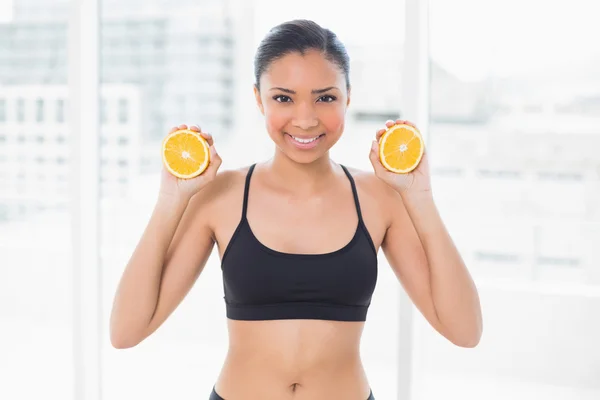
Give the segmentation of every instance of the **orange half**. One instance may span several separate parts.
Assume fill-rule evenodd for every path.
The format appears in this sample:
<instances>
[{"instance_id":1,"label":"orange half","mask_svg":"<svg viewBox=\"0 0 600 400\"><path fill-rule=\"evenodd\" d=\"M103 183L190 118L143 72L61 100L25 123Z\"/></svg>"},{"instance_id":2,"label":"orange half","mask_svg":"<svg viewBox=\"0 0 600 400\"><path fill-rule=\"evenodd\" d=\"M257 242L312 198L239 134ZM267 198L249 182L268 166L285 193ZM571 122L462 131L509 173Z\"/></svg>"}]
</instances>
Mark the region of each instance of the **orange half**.
<instances>
[{"instance_id":1,"label":"orange half","mask_svg":"<svg viewBox=\"0 0 600 400\"><path fill-rule=\"evenodd\" d=\"M424 151L424 142L422 136L418 130L412 126L407 124L397 124L386 130L382 135L379 141L379 157L382 164L387 170L396 173L409 173L417 167L422 158Z\"/></svg>"},{"instance_id":2,"label":"orange half","mask_svg":"<svg viewBox=\"0 0 600 400\"><path fill-rule=\"evenodd\" d=\"M163 162L168 171L175 176L182 179L191 179L203 173L209 165L210 159L209 146L206 140L198 133L194 131L185 129L187 130L178 130L171 133L162 141L162 156Z\"/></svg>"}]
</instances>

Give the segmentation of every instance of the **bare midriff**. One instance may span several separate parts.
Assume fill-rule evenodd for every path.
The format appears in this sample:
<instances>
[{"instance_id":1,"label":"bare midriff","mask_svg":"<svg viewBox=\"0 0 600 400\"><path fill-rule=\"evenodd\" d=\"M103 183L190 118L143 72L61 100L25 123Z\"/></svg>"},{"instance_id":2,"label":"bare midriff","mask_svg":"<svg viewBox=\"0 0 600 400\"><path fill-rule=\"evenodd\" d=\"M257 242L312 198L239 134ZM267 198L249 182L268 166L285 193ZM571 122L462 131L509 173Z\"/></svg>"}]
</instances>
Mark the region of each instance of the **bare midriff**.
<instances>
[{"instance_id":1,"label":"bare midriff","mask_svg":"<svg viewBox=\"0 0 600 400\"><path fill-rule=\"evenodd\" d=\"M275 400L293 399L298 400L342 399L351 400L367 400L370 390L360 357L360 340L364 326L364 322L351 322L311 320L240 321L228 320L229 340L229 349L222 369L215 386L216 392L226 400L244 400L248 399Z\"/></svg>"}]
</instances>

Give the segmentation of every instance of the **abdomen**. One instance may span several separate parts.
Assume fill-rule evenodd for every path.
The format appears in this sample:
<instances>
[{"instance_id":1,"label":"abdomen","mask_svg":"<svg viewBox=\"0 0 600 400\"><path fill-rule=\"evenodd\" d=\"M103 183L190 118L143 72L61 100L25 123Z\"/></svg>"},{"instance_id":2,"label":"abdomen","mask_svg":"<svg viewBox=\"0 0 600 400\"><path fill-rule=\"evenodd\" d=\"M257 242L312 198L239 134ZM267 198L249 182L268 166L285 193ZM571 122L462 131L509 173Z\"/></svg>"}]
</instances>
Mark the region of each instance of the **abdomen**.
<instances>
[{"instance_id":1,"label":"abdomen","mask_svg":"<svg viewBox=\"0 0 600 400\"><path fill-rule=\"evenodd\" d=\"M226 360L216 386L217 391L225 400L243 398L313 400L337 398L363 400L368 397L369 387L360 358L360 340L365 323L311 320L238 321L228 320L230 345Z\"/></svg>"}]
</instances>

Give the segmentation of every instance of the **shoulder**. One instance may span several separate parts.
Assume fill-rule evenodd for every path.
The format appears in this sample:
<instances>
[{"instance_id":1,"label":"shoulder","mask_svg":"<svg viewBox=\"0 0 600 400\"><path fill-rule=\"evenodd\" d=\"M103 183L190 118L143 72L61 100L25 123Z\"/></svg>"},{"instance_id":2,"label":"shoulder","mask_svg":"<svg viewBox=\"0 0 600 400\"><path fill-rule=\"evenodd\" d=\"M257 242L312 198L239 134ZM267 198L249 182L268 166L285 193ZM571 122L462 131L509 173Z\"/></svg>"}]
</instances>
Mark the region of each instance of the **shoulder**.
<instances>
[{"instance_id":1,"label":"shoulder","mask_svg":"<svg viewBox=\"0 0 600 400\"><path fill-rule=\"evenodd\" d=\"M249 166L239 168L221 171L217 173L214 179L190 199L190 207L202 214L214 214L224 207L226 207L231 200L241 198L244 189L245 181L249 168Z\"/></svg>"},{"instance_id":2,"label":"shoulder","mask_svg":"<svg viewBox=\"0 0 600 400\"><path fill-rule=\"evenodd\" d=\"M373 171L367 171L359 169L347 167L356 184L359 199L366 207L371 207L371 211L381 219L387 228L400 216L405 215L405 207L400 194L383 181L377 177Z\"/></svg>"},{"instance_id":3,"label":"shoulder","mask_svg":"<svg viewBox=\"0 0 600 400\"><path fill-rule=\"evenodd\" d=\"M379 203L387 203L391 201L398 201L400 195L387 184L377 177L373 171L367 171L360 169L346 166L346 167L352 176L356 184L358 191L365 196L370 196Z\"/></svg>"}]
</instances>

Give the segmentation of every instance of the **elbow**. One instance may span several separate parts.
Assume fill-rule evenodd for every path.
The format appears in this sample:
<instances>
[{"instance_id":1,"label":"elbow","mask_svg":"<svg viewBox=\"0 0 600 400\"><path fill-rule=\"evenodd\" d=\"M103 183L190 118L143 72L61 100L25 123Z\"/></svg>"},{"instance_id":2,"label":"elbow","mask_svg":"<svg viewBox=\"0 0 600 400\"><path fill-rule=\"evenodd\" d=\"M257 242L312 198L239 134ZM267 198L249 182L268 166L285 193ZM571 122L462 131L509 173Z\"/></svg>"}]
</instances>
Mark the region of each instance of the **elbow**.
<instances>
[{"instance_id":1,"label":"elbow","mask_svg":"<svg viewBox=\"0 0 600 400\"><path fill-rule=\"evenodd\" d=\"M110 340L111 344L113 348L118 349L127 349L135 347L140 341L127 336L127 335L116 334L111 331Z\"/></svg>"},{"instance_id":2,"label":"elbow","mask_svg":"<svg viewBox=\"0 0 600 400\"><path fill-rule=\"evenodd\" d=\"M464 348L473 348L477 347L480 342L481 336L476 336L472 338L471 338L454 341L453 342L456 346Z\"/></svg>"},{"instance_id":3,"label":"elbow","mask_svg":"<svg viewBox=\"0 0 600 400\"><path fill-rule=\"evenodd\" d=\"M138 335L134 335L129 331L125 329L120 329L114 326L111 326L110 333L110 342L113 348L118 349L127 349L132 348L138 345L143 339Z\"/></svg>"},{"instance_id":4,"label":"elbow","mask_svg":"<svg viewBox=\"0 0 600 400\"><path fill-rule=\"evenodd\" d=\"M135 347L139 342L116 336L111 335L111 344L113 348L118 349L127 349Z\"/></svg>"},{"instance_id":5,"label":"elbow","mask_svg":"<svg viewBox=\"0 0 600 400\"><path fill-rule=\"evenodd\" d=\"M482 334L482 328L478 327L473 333L463 335L459 338L454 339L456 340L451 340L453 344L459 347L466 348L474 348L478 346L481 340Z\"/></svg>"}]
</instances>

